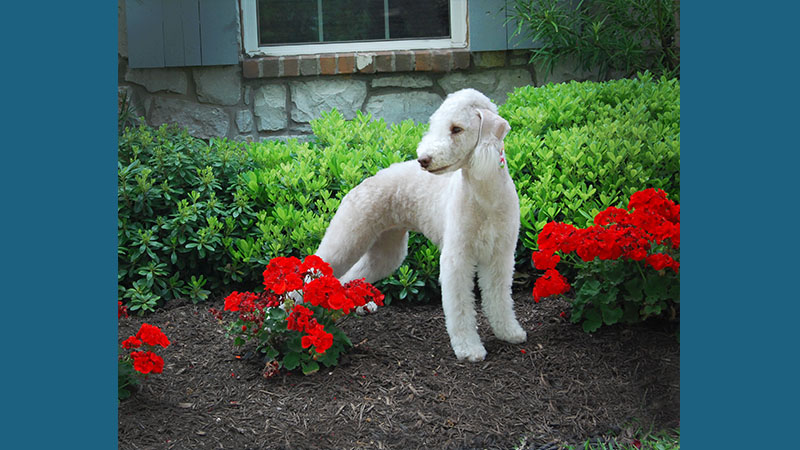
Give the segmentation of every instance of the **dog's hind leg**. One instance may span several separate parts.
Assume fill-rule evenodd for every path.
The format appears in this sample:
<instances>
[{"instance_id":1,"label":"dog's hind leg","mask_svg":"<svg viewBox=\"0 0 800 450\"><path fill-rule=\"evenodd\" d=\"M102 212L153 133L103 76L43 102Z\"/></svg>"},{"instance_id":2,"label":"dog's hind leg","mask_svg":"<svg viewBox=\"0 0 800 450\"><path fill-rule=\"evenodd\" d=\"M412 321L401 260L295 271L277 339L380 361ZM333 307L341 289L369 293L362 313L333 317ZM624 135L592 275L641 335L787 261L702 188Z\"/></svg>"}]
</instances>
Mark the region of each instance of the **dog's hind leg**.
<instances>
[{"instance_id":1,"label":"dog's hind leg","mask_svg":"<svg viewBox=\"0 0 800 450\"><path fill-rule=\"evenodd\" d=\"M369 249L339 280L343 283L356 279L365 278L366 282L373 283L389 276L401 265L407 254L408 242L409 235L407 230L400 228L394 228L385 231L377 238Z\"/></svg>"},{"instance_id":2,"label":"dog's hind leg","mask_svg":"<svg viewBox=\"0 0 800 450\"><path fill-rule=\"evenodd\" d=\"M333 218L315 254L326 262L332 267L335 277L341 279L372 246L380 234L380 230L375 230L375 225L366 218L354 211L351 205L340 209Z\"/></svg>"}]
</instances>

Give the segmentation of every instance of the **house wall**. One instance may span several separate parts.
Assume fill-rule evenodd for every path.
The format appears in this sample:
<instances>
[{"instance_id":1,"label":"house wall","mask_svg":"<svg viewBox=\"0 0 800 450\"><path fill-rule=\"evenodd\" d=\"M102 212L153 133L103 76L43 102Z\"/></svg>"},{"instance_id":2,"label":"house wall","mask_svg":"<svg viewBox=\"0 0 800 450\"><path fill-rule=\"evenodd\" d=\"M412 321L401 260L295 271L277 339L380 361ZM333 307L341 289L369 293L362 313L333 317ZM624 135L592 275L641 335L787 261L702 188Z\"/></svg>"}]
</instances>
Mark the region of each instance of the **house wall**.
<instances>
[{"instance_id":1,"label":"house wall","mask_svg":"<svg viewBox=\"0 0 800 450\"><path fill-rule=\"evenodd\" d=\"M119 94L128 96L137 114L156 127L166 123L177 123L199 138L224 137L237 140L254 141L268 139L305 138L311 134L310 121L334 107L350 120L360 111L394 124L408 118L423 124L447 94L470 86L484 93L499 105L504 103L508 93L521 86L542 84L546 78L540 68L528 63L528 52L523 50L507 51L471 52L467 50L348 53L291 57L240 58L240 64L219 66L136 69L128 68L127 39L124 0L120 0L119 14ZM567 63L546 77L547 82L596 79L593 73L576 71Z\"/></svg>"}]
</instances>

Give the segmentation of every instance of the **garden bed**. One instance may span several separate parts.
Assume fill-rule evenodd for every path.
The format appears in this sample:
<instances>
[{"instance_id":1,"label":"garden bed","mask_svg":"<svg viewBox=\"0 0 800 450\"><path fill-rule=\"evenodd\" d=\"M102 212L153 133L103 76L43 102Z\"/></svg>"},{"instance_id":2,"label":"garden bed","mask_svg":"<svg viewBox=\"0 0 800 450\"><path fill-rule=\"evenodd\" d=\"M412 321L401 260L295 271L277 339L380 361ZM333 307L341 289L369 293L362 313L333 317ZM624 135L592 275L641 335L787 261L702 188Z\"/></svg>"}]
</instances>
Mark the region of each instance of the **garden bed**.
<instances>
[{"instance_id":1,"label":"garden bed","mask_svg":"<svg viewBox=\"0 0 800 450\"><path fill-rule=\"evenodd\" d=\"M605 327L589 335L560 315L570 309L565 299L549 299L535 305L527 288L515 290L517 316L528 333L528 342L518 346L495 340L480 314L479 327L489 356L481 363L457 362L449 345L441 305L391 305L369 316L348 318L341 327L357 346L344 356L339 366L309 376L283 372L270 378L262 377L264 362L247 354L248 348L236 349L208 308L212 306L222 309L222 298L199 304L176 299L150 315L119 320L120 340L136 332L143 321L161 327L173 344L159 352L165 359L164 373L147 379L133 396L119 404L119 449L150 448L374 448L378 449L445 448L551 449L566 445L580 445L590 438L603 438L613 433L622 444L633 428L661 430L679 427L679 345L671 326L658 322L632 326Z\"/></svg>"}]
</instances>

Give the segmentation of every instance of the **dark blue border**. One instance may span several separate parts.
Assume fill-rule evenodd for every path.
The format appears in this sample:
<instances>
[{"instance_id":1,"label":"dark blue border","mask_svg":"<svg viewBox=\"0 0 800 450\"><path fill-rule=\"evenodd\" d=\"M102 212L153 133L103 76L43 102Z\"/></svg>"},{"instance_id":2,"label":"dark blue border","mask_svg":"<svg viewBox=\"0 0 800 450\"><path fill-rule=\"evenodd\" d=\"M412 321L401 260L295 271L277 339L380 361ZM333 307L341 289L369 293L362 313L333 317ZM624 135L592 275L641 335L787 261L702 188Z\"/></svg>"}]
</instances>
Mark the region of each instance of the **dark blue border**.
<instances>
[{"instance_id":1,"label":"dark blue border","mask_svg":"<svg viewBox=\"0 0 800 450\"><path fill-rule=\"evenodd\" d=\"M5 409L3 444L4 448L63 448L76 443L82 448L117 448L116 355L116 159L117 1L103 2L12 2L3 7L0 41L3 45L3 94L4 98L2 184L3 199L2 226L4 264L3 273L4 322L2 328L4 382L3 401Z\"/></svg>"},{"instance_id":2,"label":"dark blue border","mask_svg":"<svg viewBox=\"0 0 800 450\"><path fill-rule=\"evenodd\" d=\"M686 448L771 448L785 445L784 438L796 428L798 397L796 360L797 354L798 293L794 287L798 266L797 212L798 149L797 136L800 101L796 79L798 6L771 3L683 2L681 15L682 75L681 79L682 231L681 439Z\"/></svg>"}]
</instances>

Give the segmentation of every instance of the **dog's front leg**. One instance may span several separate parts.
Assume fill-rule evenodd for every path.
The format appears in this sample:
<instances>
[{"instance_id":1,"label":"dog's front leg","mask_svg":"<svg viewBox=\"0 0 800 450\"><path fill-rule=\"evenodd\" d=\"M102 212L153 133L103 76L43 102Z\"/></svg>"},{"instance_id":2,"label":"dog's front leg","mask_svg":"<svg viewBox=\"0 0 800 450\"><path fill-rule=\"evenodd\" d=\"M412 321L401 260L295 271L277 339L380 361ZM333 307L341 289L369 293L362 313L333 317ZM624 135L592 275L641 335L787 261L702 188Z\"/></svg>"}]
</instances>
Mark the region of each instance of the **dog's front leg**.
<instances>
[{"instance_id":1,"label":"dog's front leg","mask_svg":"<svg viewBox=\"0 0 800 450\"><path fill-rule=\"evenodd\" d=\"M465 258L465 252L451 245L445 244L440 261L440 281L442 288L442 302L447 331L449 335L452 347L459 360L466 359L473 362L482 361L486 355L486 351L481 342L477 329L475 302L473 291L475 268L475 263Z\"/></svg>"},{"instance_id":2,"label":"dog's front leg","mask_svg":"<svg viewBox=\"0 0 800 450\"><path fill-rule=\"evenodd\" d=\"M526 341L526 333L519 323L515 316L511 294L511 287L514 267L513 250L504 252L491 258L487 262L478 264L478 278L481 294L483 310L496 337L510 343L518 344Z\"/></svg>"}]
</instances>

